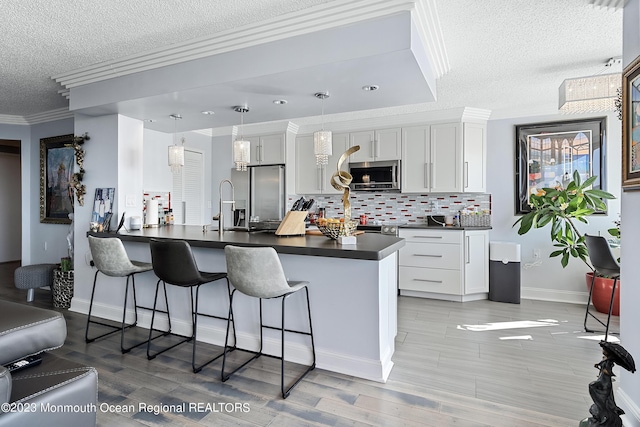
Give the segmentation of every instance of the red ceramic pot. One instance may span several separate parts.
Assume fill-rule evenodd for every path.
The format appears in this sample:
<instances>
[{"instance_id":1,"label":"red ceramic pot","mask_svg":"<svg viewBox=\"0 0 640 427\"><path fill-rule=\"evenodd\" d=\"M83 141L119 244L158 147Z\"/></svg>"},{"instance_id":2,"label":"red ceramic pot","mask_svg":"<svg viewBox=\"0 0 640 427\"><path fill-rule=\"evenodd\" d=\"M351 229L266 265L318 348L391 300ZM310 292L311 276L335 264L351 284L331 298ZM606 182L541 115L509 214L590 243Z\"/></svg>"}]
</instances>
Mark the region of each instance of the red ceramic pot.
<instances>
[{"instance_id":1,"label":"red ceramic pot","mask_svg":"<svg viewBox=\"0 0 640 427\"><path fill-rule=\"evenodd\" d=\"M611 297L611 291L612 293L614 279L601 277L596 277L592 297L592 303L597 311L603 313L608 313ZM620 280L618 280L616 287L613 306L611 315L619 316L620 298ZM593 273L589 271L586 275L586 282L587 288L589 291L592 281Z\"/></svg>"}]
</instances>

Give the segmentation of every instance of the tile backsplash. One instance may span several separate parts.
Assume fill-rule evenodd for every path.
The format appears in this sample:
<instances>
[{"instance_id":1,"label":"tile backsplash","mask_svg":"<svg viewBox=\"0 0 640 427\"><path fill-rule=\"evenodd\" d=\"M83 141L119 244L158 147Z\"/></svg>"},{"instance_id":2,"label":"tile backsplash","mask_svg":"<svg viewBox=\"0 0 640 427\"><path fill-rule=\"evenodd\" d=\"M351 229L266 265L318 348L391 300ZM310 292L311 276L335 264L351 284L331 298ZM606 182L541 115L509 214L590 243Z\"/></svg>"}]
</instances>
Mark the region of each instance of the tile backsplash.
<instances>
[{"instance_id":1,"label":"tile backsplash","mask_svg":"<svg viewBox=\"0 0 640 427\"><path fill-rule=\"evenodd\" d=\"M465 209L474 211L491 212L491 195L482 193L464 193L412 194L390 193L352 193L350 198L352 213L352 217L358 217L362 214L366 214L369 221L398 221L412 223L420 223L425 222L428 215L454 215ZM322 207L326 209L325 213L326 217L338 217L343 215L343 207L340 195L305 195L306 200L312 198L316 200L315 208ZM288 209L301 195L289 195L288 200Z\"/></svg>"}]
</instances>

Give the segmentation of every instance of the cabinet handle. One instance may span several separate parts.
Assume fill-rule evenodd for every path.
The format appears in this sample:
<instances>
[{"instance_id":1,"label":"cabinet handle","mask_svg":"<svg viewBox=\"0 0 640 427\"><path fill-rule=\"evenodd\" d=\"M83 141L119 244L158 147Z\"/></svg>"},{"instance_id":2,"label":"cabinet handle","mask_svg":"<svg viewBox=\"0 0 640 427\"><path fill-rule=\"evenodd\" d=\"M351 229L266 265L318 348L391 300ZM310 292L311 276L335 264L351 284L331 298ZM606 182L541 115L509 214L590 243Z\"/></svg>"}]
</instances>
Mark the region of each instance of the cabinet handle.
<instances>
[{"instance_id":1,"label":"cabinet handle","mask_svg":"<svg viewBox=\"0 0 640 427\"><path fill-rule=\"evenodd\" d=\"M424 254L413 254L413 256L426 257L438 258L442 258L443 256L444 255L440 255Z\"/></svg>"},{"instance_id":2,"label":"cabinet handle","mask_svg":"<svg viewBox=\"0 0 640 427\"><path fill-rule=\"evenodd\" d=\"M432 162L430 163L429 174L429 178L430 188L431 188L435 187L434 182L434 165L433 167L434 163Z\"/></svg>"},{"instance_id":3,"label":"cabinet handle","mask_svg":"<svg viewBox=\"0 0 640 427\"><path fill-rule=\"evenodd\" d=\"M468 264L470 263L470 259L469 236L466 236L465 239L466 239L465 246L465 260L466 264Z\"/></svg>"},{"instance_id":4,"label":"cabinet handle","mask_svg":"<svg viewBox=\"0 0 640 427\"><path fill-rule=\"evenodd\" d=\"M426 163L424 165L424 186L425 188L429 188L429 165L430 164Z\"/></svg>"},{"instance_id":5,"label":"cabinet handle","mask_svg":"<svg viewBox=\"0 0 640 427\"><path fill-rule=\"evenodd\" d=\"M436 239L441 239L444 237L440 236L426 236L418 235L416 236L412 236L415 238L419 238Z\"/></svg>"},{"instance_id":6,"label":"cabinet handle","mask_svg":"<svg viewBox=\"0 0 640 427\"><path fill-rule=\"evenodd\" d=\"M260 144L256 145L256 162L260 163L260 145L258 145Z\"/></svg>"},{"instance_id":7,"label":"cabinet handle","mask_svg":"<svg viewBox=\"0 0 640 427\"><path fill-rule=\"evenodd\" d=\"M264 159L264 147L262 143L261 143L259 147L260 147L260 161L262 162Z\"/></svg>"},{"instance_id":8,"label":"cabinet handle","mask_svg":"<svg viewBox=\"0 0 640 427\"><path fill-rule=\"evenodd\" d=\"M464 162L464 187L465 189L469 187L468 176L468 170L469 162Z\"/></svg>"},{"instance_id":9,"label":"cabinet handle","mask_svg":"<svg viewBox=\"0 0 640 427\"><path fill-rule=\"evenodd\" d=\"M375 157L375 139L371 139L370 142L370 157Z\"/></svg>"},{"instance_id":10,"label":"cabinet handle","mask_svg":"<svg viewBox=\"0 0 640 427\"><path fill-rule=\"evenodd\" d=\"M440 284L444 282L441 280L435 280L423 279L415 278L411 280L423 282L435 283L439 283Z\"/></svg>"},{"instance_id":11,"label":"cabinet handle","mask_svg":"<svg viewBox=\"0 0 640 427\"><path fill-rule=\"evenodd\" d=\"M380 141L376 139L375 141L374 139L375 154L375 158L380 157Z\"/></svg>"}]
</instances>

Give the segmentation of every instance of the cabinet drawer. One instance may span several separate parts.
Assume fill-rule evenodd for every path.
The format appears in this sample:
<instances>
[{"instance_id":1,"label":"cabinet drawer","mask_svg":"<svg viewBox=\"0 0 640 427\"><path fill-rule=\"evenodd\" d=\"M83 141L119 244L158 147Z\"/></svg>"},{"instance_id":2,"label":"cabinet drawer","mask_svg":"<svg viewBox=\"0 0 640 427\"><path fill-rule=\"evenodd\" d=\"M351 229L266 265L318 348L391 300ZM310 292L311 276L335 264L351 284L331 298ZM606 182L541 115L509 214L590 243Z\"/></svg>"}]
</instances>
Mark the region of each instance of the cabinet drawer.
<instances>
[{"instance_id":1,"label":"cabinet drawer","mask_svg":"<svg viewBox=\"0 0 640 427\"><path fill-rule=\"evenodd\" d=\"M405 246L400 250L399 261L399 265L404 266L460 270L461 268L461 246L456 244L439 244L407 241Z\"/></svg>"},{"instance_id":2,"label":"cabinet drawer","mask_svg":"<svg viewBox=\"0 0 640 427\"><path fill-rule=\"evenodd\" d=\"M460 271L452 270L435 269L411 267L405 267L401 266L399 269L399 288L403 290L407 290L438 293L458 295L462 295L462 284Z\"/></svg>"},{"instance_id":3,"label":"cabinet drawer","mask_svg":"<svg viewBox=\"0 0 640 427\"><path fill-rule=\"evenodd\" d=\"M462 244L463 240L463 231L446 231L435 229L408 229L404 228L400 230L399 237L403 238L408 242L433 243L439 243Z\"/></svg>"}]
</instances>

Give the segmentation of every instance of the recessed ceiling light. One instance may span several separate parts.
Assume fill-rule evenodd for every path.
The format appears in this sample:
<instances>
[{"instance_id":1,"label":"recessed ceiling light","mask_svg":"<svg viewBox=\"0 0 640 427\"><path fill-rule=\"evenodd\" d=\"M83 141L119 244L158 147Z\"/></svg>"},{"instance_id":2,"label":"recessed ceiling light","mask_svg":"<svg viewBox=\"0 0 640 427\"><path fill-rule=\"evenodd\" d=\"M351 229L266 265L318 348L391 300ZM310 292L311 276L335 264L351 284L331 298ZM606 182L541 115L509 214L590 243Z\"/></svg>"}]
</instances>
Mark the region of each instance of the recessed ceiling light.
<instances>
[{"instance_id":1,"label":"recessed ceiling light","mask_svg":"<svg viewBox=\"0 0 640 427\"><path fill-rule=\"evenodd\" d=\"M282 105L287 104L288 101L284 99L275 99L277 100L273 100L273 103L277 105Z\"/></svg>"},{"instance_id":2,"label":"recessed ceiling light","mask_svg":"<svg viewBox=\"0 0 640 427\"><path fill-rule=\"evenodd\" d=\"M208 110L204 110L206 111L201 111L202 114L207 115L214 115L215 113L214 111Z\"/></svg>"},{"instance_id":3,"label":"recessed ceiling light","mask_svg":"<svg viewBox=\"0 0 640 427\"><path fill-rule=\"evenodd\" d=\"M362 90L367 91L374 91L379 89L379 86L377 85L366 85L362 87Z\"/></svg>"}]
</instances>

